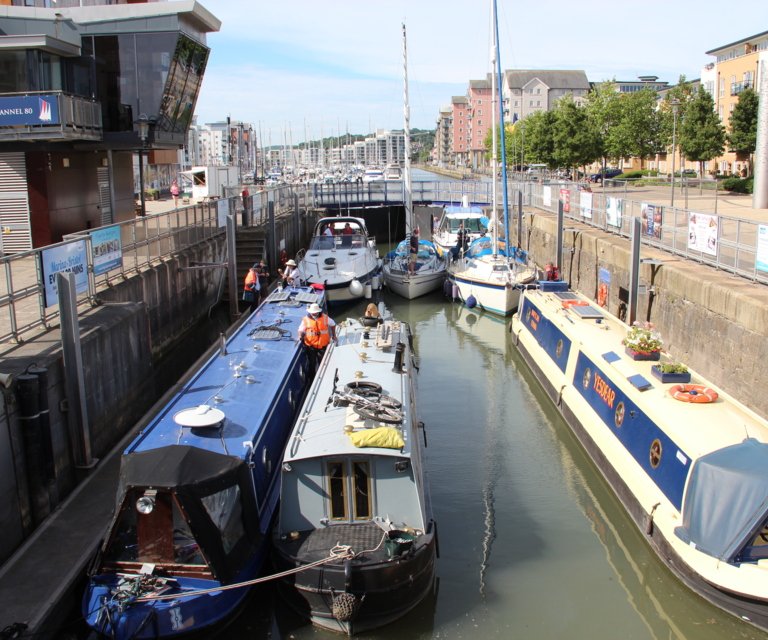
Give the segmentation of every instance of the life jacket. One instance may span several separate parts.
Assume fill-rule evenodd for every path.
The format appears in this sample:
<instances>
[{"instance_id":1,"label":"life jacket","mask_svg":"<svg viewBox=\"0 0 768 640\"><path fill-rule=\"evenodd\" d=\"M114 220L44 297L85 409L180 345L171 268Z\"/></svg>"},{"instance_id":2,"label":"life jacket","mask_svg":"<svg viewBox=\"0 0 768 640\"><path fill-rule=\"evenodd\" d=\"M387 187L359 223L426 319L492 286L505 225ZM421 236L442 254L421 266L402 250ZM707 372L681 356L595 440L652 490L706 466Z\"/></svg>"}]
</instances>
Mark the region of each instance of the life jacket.
<instances>
[{"instance_id":1,"label":"life jacket","mask_svg":"<svg viewBox=\"0 0 768 640\"><path fill-rule=\"evenodd\" d=\"M246 275L244 285L244 290L249 291L256 289L256 283L258 279L258 273L253 272L249 269L248 273Z\"/></svg>"},{"instance_id":2,"label":"life jacket","mask_svg":"<svg viewBox=\"0 0 768 640\"><path fill-rule=\"evenodd\" d=\"M302 325L305 330L304 335L304 343L308 346L317 349L321 349L327 346L330 341L330 333L328 319L326 315L322 314L316 319L306 315L302 320Z\"/></svg>"}]
</instances>

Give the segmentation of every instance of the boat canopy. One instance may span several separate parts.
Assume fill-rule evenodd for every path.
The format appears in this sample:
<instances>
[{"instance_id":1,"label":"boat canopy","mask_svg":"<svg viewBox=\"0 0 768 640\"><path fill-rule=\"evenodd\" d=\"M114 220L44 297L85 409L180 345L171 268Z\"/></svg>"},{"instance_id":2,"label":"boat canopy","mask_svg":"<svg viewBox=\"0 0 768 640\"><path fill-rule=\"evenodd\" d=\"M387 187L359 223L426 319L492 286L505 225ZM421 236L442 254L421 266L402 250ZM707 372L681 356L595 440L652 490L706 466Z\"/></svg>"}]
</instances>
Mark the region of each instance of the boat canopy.
<instances>
[{"instance_id":1,"label":"boat canopy","mask_svg":"<svg viewBox=\"0 0 768 640\"><path fill-rule=\"evenodd\" d=\"M768 514L768 444L749 438L742 442L713 452L698 459L694 464L684 499L683 526L675 529L678 536L701 551L724 561L732 562L744 551L750 552L744 548L764 527Z\"/></svg>"},{"instance_id":2,"label":"boat canopy","mask_svg":"<svg viewBox=\"0 0 768 640\"><path fill-rule=\"evenodd\" d=\"M392 250L386 254L385 259L390 260L394 259L396 257L408 257L410 254L410 241L408 238L399 242L394 250ZM418 255L418 259L427 259L438 254L434 244L430 241L420 239L418 243L419 247Z\"/></svg>"}]
</instances>

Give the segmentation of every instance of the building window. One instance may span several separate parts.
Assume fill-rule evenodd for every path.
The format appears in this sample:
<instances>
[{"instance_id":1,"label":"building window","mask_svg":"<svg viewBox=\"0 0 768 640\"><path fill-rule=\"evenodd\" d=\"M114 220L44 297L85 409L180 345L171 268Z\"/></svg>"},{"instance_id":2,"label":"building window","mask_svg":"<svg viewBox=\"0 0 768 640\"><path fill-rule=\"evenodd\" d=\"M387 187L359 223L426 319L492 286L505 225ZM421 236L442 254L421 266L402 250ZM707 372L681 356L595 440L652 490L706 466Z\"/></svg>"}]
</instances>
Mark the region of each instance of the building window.
<instances>
[{"instance_id":1,"label":"building window","mask_svg":"<svg viewBox=\"0 0 768 640\"><path fill-rule=\"evenodd\" d=\"M370 474L368 462L353 462L353 473L354 513L354 518L358 520L370 519L372 511L370 491Z\"/></svg>"},{"instance_id":2,"label":"building window","mask_svg":"<svg viewBox=\"0 0 768 640\"><path fill-rule=\"evenodd\" d=\"M330 506L330 518L334 520L347 520L346 501L346 481L343 462L328 462L328 475Z\"/></svg>"}]
</instances>

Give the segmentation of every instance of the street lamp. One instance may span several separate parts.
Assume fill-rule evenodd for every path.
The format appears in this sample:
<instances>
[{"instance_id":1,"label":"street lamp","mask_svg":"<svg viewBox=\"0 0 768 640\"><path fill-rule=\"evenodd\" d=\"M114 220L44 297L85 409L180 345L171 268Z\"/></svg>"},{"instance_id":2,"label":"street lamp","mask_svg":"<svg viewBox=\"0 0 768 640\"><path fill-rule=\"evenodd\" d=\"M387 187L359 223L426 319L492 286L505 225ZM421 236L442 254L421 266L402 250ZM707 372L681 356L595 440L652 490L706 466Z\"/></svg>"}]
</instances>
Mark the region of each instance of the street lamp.
<instances>
[{"instance_id":1,"label":"street lamp","mask_svg":"<svg viewBox=\"0 0 768 640\"><path fill-rule=\"evenodd\" d=\"M674 207L675 177L675 164L676 142L676 124L680 102L678 99L674 99L670 101L671 109L672 107L673 119L672 146L672 172L671 195L671 202L670 206Z\"/></svg>"},{"instance_id":2,"label":"street lamp","mask_svg":"<svg viewBox=\"0 0 768 640\"><path fill-rule=\"evenodd\" d=\"M139 170L140 192L140 214L143 218L146 214L143 166L143 152L149 133L149 120L145 114L141 114L136 124L138 128L138 135L143 145L138 149Z\"/></svg>"}]
</instances>

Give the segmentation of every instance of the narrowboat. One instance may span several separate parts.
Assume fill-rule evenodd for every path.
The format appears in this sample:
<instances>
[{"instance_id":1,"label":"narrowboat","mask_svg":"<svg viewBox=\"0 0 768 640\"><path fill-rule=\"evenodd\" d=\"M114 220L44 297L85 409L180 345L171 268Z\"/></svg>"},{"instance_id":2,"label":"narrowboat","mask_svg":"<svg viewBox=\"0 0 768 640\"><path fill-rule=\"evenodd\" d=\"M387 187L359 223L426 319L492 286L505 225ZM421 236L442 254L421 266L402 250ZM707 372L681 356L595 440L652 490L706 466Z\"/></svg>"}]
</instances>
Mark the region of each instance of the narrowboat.
<instances>
[{"instance_id":1,"label":"narrowboat","mask_svg":"<svg viewBox=\"0 0 768 640\"><path fill-rule=\"evenodd\" d=\"M289 434L310 383L306 353L296 340L297 329L309 303L324 304L323 293L304 286L273 291L231 334L212 347L158 405L160 409L145 418L141 430L122 455L115 512L98 553L91 565L82 607L87 624L101 636L122 639L170 637L201 631L226 621L246 597L249 583L258 576L269 554L269 535L277 508L280 460Z\"/></svg>"},{"instance_id":2,"label":"narrowboat","mask_svg":"<svg viewBox=\"0 0 768 640\"><path fill-rule=\"evenodd\" d=\"M519 310L512 318L512 338L520 353L654 551L684 584L714 605L765 631L768 627L768 422L736 399L690 370L690 380L667 380L662 366L667 359L655 338L654 350L638 349L637 332L581 294L569 290L566 282L541 282L522 292Z\"/></svg>"},{"instance_id":3,"label":"narrowboat","mask_svg":"<svg viewBox=\"0 0 768 640\"><path fill-rule=\"evenodd\" d=\"M293 609L319 627L350 635L392 623L422 602L435 588L437 529L432 513L423 451L426 441L423 423L419 421L416 403L416 365L409 326L392 318L383 309L378 318L349 319L337 327L338 344L329 346L288 442L281 467L281 505L273 537L273 566L282 575L278 588Z\"/></svg>"}]
</instances>

